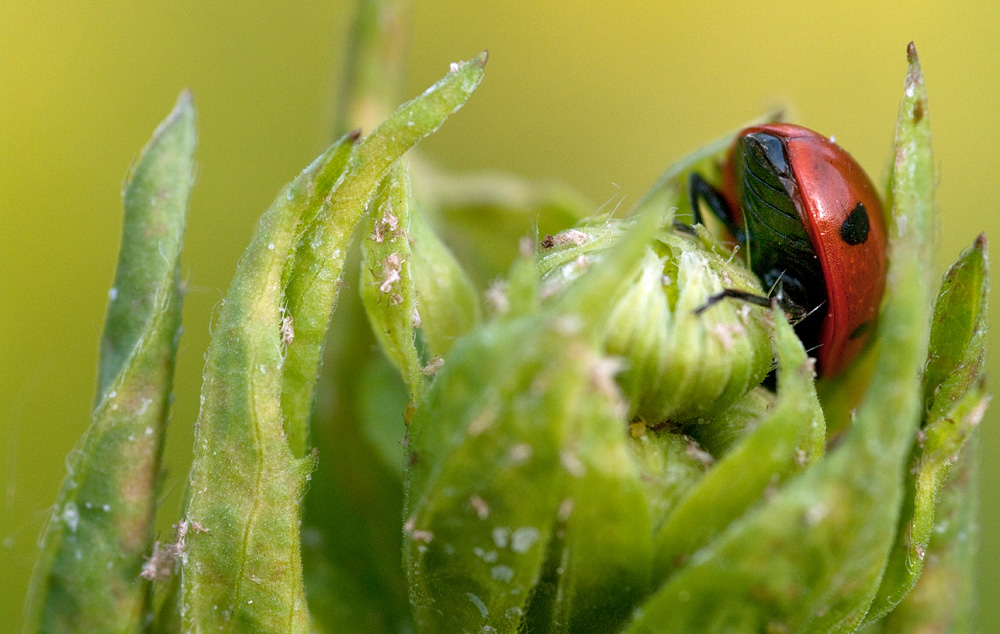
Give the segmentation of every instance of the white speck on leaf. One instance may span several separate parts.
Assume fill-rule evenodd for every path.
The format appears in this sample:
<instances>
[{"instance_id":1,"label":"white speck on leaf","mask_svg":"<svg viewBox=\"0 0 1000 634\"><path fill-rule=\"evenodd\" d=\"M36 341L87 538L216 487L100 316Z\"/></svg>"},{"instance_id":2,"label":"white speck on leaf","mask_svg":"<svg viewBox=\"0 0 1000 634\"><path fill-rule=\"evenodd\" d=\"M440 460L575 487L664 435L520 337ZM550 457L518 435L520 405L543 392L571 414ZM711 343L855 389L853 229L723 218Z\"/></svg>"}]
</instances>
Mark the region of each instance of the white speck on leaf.
<instances>
[{"instance_id":1,"label":"white speck on leaf","mask_svg":"<svg viewBox=\"0 0 1000 634\"><path fill-rule=\"evenodd\" d=\"M491 576L494 580L502 582L510 582L514 575L513 569L505 565L497 565L491 569Z\"/></svg>"},{"instance_id":2,"label":"white speck on leaf","mask_svg":"<svg viewBox=\"0 0 1000 634\"><path fill-rule=\"evenodd\" d=\"M487 563L492 563L496 562L498 558L498 554L496 550L491 550L487 551L483 549L478 547L473 547L473 553L482 560Z\"/></svg>"},{"instance_id":3,"label":"white speck on leaf","mask_svg":"<svg viewBox=\"0 0 1000 634\"><path fill-rule=\"evenodd\" d=\"M472 495L469 500L470 504L475 511L478 518L484 520L488 518L490 511L488 504L483 499L477 495Z\"/></svg>"},{"instance_id":4,"label":"white speck on leaf","mask_svg":"<svg viewBox=\"0 0 1000 634\"><path fill-rule=\"evenodd\" d=\"M492 537L495 545L499 548L506 548L510 542L510 529L505 527L495 527L492 532Z\"/></svg>"},{"instance_id":5,"label":"white speck on leaf","mask_svg":"<svg viewBox=\"0 0 1000 634\"><path fill-rule=\"evenodd\" d=\"M77 505L73 502L68 502L64 505L61 517L62 521L66 523L71 532L76 532L79 521L79 513Z\"/></svg>"},{"instance_id":6,"label":"white speck on leaf","mask_svg":"<svg viewBox=\"0 0 1000 634\"><path fill-rule=\"evenodd\" d=\"M825 505L820 503L821 504L816 504L809 508L806 514L806 521L808 525L813 526L817 524L827 516L829 510Z\"/></svg>"},{"instance_id":7,"label":"white speck on leaf","mask_svg":"<svg viewBox=\"0 0 1000 634\"><path fill-rule=\"evenodd\" d=\"M576 454L567 450L560 453L560 462L564 469L572 476L576 478L582 477L586 472L585 466Z\"/></svg>"},{"instance_id":8,"label":"white speck on leaf","mask_svg":"<svg viewBox=\"0 0 1000 634\"><path fill-rule=\"evenodd\" d=\"M540 536L540 531L534 527L521 527L514 531L511 537L511 549L517 553L525 553L536 543Z\"/></svg>"},{"instance_id":9,"label":"white speck on leaf","mask_svg":"<svg viewBox=\"0 0 1000 634\"><path fill-rule=\"evenodd\" d=\"M533 451L531 446L526 443L520 443L511 448L509 455L510 462L517 463L523 463L531 457Z\"/></svg>"}]
</instances>

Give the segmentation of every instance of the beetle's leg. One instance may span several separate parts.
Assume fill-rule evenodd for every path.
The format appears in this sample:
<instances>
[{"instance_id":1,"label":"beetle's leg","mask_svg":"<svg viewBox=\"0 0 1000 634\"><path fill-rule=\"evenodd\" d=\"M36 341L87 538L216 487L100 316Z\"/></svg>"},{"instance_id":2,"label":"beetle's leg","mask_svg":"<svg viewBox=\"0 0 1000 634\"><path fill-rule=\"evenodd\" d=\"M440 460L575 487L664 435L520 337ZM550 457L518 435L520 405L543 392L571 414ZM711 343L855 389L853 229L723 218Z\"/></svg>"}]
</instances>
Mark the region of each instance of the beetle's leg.
<instances>
[{"instance_id":1,"label":"beetle's leg","mask_svg":"<svg viewBox=\"0 0 1000 634\"><path fill-rule=\"evenodd\" d=\"M773 299L742 290L727 288L709 297L705 304L701 306L694 311L695 315L699 315L709 308L727 298L730 298L767 308L772 307Z\"/></svg>"},{"instance_id":2,"label":"beetle's leg","mask_svg":"<svg viewBox=\"0 0 1000 634\"><path fill-rule=\"evenodd\" d=\"M698 172L693 172L689 178L689 197L693 220L693 224L701 224L703 219L701 214L700 201L704 201L715 215L733 236L739 236L742 232L742 227L737 226L732 209L719 190L712 186Z\"/></svg>"}]
</instances>

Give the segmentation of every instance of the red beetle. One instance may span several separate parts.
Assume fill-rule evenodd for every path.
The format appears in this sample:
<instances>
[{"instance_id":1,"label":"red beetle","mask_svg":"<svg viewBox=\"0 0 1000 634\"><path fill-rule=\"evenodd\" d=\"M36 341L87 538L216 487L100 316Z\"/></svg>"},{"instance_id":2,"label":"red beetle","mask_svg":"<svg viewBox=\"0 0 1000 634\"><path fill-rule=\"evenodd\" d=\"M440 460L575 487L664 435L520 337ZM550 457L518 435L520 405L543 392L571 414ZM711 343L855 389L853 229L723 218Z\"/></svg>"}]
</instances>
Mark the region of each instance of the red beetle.
<instances>
[{"instance_id":1,"label":"red beetle","mask_svg":"<svg viewBox=\"0 0 1000 634\"><path fill-rule=\"evenodd\" d=\"M832 376L844 370L863 348L875 323L884 288L886 269L886 229L881 205L873 184L854 159L830 139L798 125L770 124L747 128L738 135L723 170L723 189L720 193L695 173L690 178L690 194L695 223L700 222L699 200L706 202L745 251L749 264L766 288L774 289L778 302L797 322L796 331L808 350L817 348L818 370L822 376ZM730 288L712 297L702 310L728 296L767 306L771 300Z\"/></svg>"}]
</instances>

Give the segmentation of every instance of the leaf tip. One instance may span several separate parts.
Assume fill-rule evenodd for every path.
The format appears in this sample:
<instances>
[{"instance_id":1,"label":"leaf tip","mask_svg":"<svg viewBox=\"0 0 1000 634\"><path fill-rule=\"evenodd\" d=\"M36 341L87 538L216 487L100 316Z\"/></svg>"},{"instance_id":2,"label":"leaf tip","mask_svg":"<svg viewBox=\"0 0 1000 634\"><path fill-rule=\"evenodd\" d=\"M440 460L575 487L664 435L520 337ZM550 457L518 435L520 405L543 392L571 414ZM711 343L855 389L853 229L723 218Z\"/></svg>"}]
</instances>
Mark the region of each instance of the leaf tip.
<instances>
[{"instance_id":1,"label":"leaf tip","mask_svg":"<svg viewBox=\"0 0 1000 634\"><path fill-rule=\"evenodd\" d=\"M906 79L906 87L909 88L914 85L919 85L923 83L922 72L918 55L914 44L911 40L907 47L907 59L909 67L908 73Z\"/></svg>"},{"instance_id":2,"label":"leaf tip","mask_svg":"<svg viewBox=\"0 0 1000 634\"><path fill-rule=\"evenodd\" d=\"M176 121L182 118L194 117L195 110L192 93L190 88L185 87L181 92L172 111L166 120L168 124Z\"/></svg>"}]
</instances>

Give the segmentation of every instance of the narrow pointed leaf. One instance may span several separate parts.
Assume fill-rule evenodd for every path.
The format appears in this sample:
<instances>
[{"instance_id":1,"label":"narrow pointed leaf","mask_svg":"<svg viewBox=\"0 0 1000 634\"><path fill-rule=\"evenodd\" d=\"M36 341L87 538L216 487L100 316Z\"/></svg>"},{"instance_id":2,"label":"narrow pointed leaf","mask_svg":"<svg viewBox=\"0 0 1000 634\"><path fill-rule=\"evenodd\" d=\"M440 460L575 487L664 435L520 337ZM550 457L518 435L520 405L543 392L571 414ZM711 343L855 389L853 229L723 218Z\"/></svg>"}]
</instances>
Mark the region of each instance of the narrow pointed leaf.
<instances>
[{"instance_id":1,"label":"narrow pointed leaf","mask_svg":"<svg viewBox=\"0 0 1000 634\"><path fill-rule=\"evenodd\" d=\"M950 477L939 494L935 511L935 524L920 577L914 587L894 609L880 621L872 622L882 634L911 634L915 632L949 632L953 634L971 634L984 631L976 627L976 600L980 593L977 587L979 529L978 518L979 497L978 493L979 434L975 433L968 441L952 465Z\"/></svg>"},{"instance_id":2,"label":"narrow pointed leaf","mask_svg":"<svg viewBox=\"0 0 1000 634\"><path fill-rule=\"evenodd\" d=\"M953 465L966 450L965 445L975 433L989 400L984 394L981 375L986 327L988 284L988 266L985 249L985 240L981 238L948 270L939 292L932 321L927 367L924 374L925 395L929 397L928 414L913 452L913 467L907 472L906 495L897 538L881 587L867 618L872 621L887 614L904 598L920 577L935 529L936 511L943 490L951 475ZM941 601L947 604L946 613L962 611L953 601ZM937 544L942 548L950 547L938 537ZM963 495L960 488L954 495ZM959 586L960 577L953 581Z\"/></svg>"},{"instance_id":3,"label":"narrow pointed leaf","mask_svg":"<svg viewBox=\"0 0 1000 634\"><path fill-rule=\"evenodd\" d=\"M412 266L411 273L416 290L421 320L421 333L430 355L442 357L447 354L454 342L479 322L481 314L477 290L457 260L429 226L419 207L411 202L412 207L410 229Z\"/></svg>"},{"instance_id":4,"label":"narrow pointed leaf","mask_svg":"<svg viewBox=\"0 0 1000 634\"><path fill-rule=\"evenodd\" d=\"M627 444L628 432L612 394L606 394L604 399L590 399L601 409L590 415L580 416L571 426L560 455L561 465L570 476L565 500L561 503L557 523L558 571L551 611L552 632L613 632L625 620L635 602L648 592L652 561L651 518L640 470L633 460ZM608 360L595 357L579 361L592 374L591 383L600 388L601 363L607 367ZM610 375L606 377L605 390L614 390ZM529 619L526 630L536 630Z\"/></svg>"},{"instance_id":5,"label":"narrow pointed leaf","mask_svg":"<svg viewBox=\"0 0 1000 634\"><path fill-rule=\"evenodd\" d=\"M364 213L376 187L392 164L419 141L439 128L447 117L462 106L481 81L487 55L483 53L470 61L454 64L451 72L415 99L403 105L360 143L352 155L345 173L297 245L286 290L288 309L295 322L296 344L288 349L287 368L282 407L292 429L306 429L327 326L335 306L351 236ZM303 455L309 443L307 433L289 438L295 455Z\"/></svg>"},{"instance_id":6,"label":"narrow pointed leaf","mask_svg":"<svg viewBox=\"0 0 1000 634\"><path fill-rule=\"evenodd\" d=\"M149 609L150 583L141 577L145 557L152 553L152 532L163 438L167 417L180 324L181 301L179 260L188 198L193 182L193 155L196 143L195 111L189 94L185 92L142 152L122 191L125 211L122 244L102 341L96 405L90 425L67 461L69 471L41 541L41 555L31 584L24 631L139 632Z\"/></svg>"},{"instance_id":7,"label":"narrow pointed leaf","mask_svg":"<svg viewBox=\"0 0 1000 634\"><path fill-rule=\"evenodd\" d=\"M181 600L183 628L192 632L307 632L309 624L302 579L299 539L300 502L314 461L312 457L297 458L288 445L281 407L283 373L289 339L284 320L282 278L303 219L316 197L325 195L316 184L330 184L343 167L344 146L351 146L351 137L335 144L285 188L262 218L256 234L241 259L223 305L207 355L200 413L197 426L188 505L180 547L186 549Z\"/></svg>"},{"instance_id":8,"label":"narrow pointed leaf","mask_svg":"<svg viewBox=\"0 0 1000 634\"><path fill-rule=\"evenodd\" d=\"M360 292L370 323L383 351L400 373L409 390L411 400L416 402L422 391L424 378L415 340L416 324L418 319L415 287L411 273L411 254L409 237L410 217L410 194L409 177L403 165L398 161L386 175L372 203L372 210L362 225L363 230Z\"/></svg>"}]
</instances>

